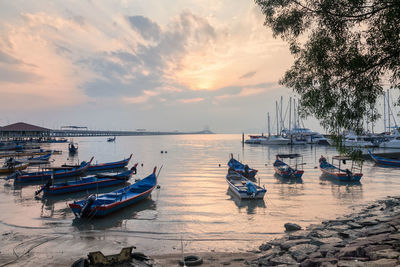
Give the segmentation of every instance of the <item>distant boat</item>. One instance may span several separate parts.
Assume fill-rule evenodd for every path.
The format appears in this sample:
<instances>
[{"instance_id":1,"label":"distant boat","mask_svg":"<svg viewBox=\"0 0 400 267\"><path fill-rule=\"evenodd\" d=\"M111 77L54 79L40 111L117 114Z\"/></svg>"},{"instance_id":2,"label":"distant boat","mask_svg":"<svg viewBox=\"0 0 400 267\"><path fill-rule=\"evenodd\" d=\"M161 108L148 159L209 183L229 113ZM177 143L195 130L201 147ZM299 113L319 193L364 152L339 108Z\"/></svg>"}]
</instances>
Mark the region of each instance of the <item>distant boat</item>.
<instances>
[{"instance_id":1,"label":"distant boat","mask_svg":"<svg viewBox=\"0 0 400 267\"><path fill-rule=\"evenodd\" d=\"M116 141L116 137L115 136L113 138L109 138L108 137L107 142L115 142Z\"/></svg>"},{"instance_id":2,"label":"distant boat","mask_svg":"<svg viewBox=\"0 0 400 267\"><path fill-rule=\"evenodd\" d=\"M332 157L332 164L328 163L326 158L322 156L319 160L320 164L320 168L323 173L335 178L341 181L345 181L349 182L356 181L360 181L363 175L362 172L362 162L361 164L357 164L348 157L344 156L336 156ZM341 169L341 163L346 164L347 160L351 162L351 165L350 169ZM339 166L337 167L333 165L333 160L337 160Z\"/></svg>"},{"instance_id":3,"label":"distant boat","mask_svg":"<svg viewBox=\"0 0 400 267\"><path fill-rule=\"evenodd\" d=\"M112 186L125 183L128 179L129 180L133 173L135 173L136 165L129 170L117 174L103 175L99 175L90 176L79 178L79 180L59 183L52 184L52 180L50 180L38 190L35 194L38 195L42 190L45 195L55 195L68 193L81 191Z\"/></svg>"},{"instance_id":4,"label":"distant boat","mask_svg":"<svg viewBox=\"0 0 400 267\"><path fill-rule=\"evenodd\" d=\"M302 167L303 163L302 155L298 154L277 154L276 156L276 160L273 164L276 173L284 178L301 178L304 172L304 170L300 169L297 168ZM290 166L286 163L280 160L279 158L284 159L295 159L295 165L292 167ZM302 158L301 162L297 162L299 158Z\"/></svg>"},{"instance_id":5,"label":"distant boat","mask_svg":"<svg viewBox=\"0 0 400 267\"><path fill-rule=\"evenodd\" d=\"M287 138L290 139L290 137L292 137L294 141L295 140L301 139L302 140L308 144L310 144L329 145L329 143L327 139L321 134L317 132L311 130L307 128L297 128L297 127L290 130L286 129L282 131L282 135Z\"/></svg>"},{"instance_id":6,"label":"distant boat","mask_svg":"<svg viewBox=\"0 0 400 267\"><path fill-rule=\"evenodd\" d=\"M348 134L347 136L346 134L344 141L344 145L347 147L373 147L377 146L377 145L370 136L360 136L353 134Z\"/></svg>"},{"instance_id":7,"label":"distant boat","mask_svg":"<svg viewBox=\"0 0 400 267\"><path fill-rule=\"evenodd\" d=\"M152 174L141 180L131 185L121 189L97 196L93 195L89 196L86 200L75 201L69 205L76 217L81 218L101 217L109 214L129 205L133 204L148 197L157 185L156 168L155 166Z\"/></svg>"},{"instance_id":8,"label":"distant boat","mask_svg":"<svg viewBox=\"0 0 400 267\"><path fill-rule=\"evenodd\" d=\"M262 140L261 143L263 145L288 145L290 144L290 140L279 135L270 135L266 140Z\"/></svg>"},{"instance_id":9,"label":"distant boat","mask_svg":"<svg viewBox=\"0 0 400 267\"><path fill-rule=\"evenodd\" d=\"M18 162L13 160L14 159L9 159L4 163L3 167L0 168L0 174L5 174L14 172L14 171L26 169L28 167L29 163L25 162L25 163Z\"/></svg>"},{"instance_id":10,"label":"distant boat","mask_svg":"<svg viewBox=\"0 0 400 267\"><path fill-rule=\"evenodd\" d=\"M390 166L395 167L400 167L400 160L396 159L387 158L375 155L369 150L368 151L368 152L370 156L377 164Z\"/></svg>"},{"instance_id":11,"label":"distant boat","mask_svg":"<svg viewBox=\"0 0 400 267\"><path fill-rule=\"evenodd\" d=\"M233 170L236 172L240 173L242 175L246 178L251 179L255 179L255 176L257 173L259 171L251 168L247 165L245 165L233 158L233 154L231 154L231 158L228 162L228 166Z\"/></svg>"},{"instance_id":12,"label":"distant boat","mask_svg":"<svg viewBox=\"0 0 400 267\"><path fill-rule=\"evenodd\" d=\"M248 144L261 144L262 139L263 140L267 140L267 137L263 135L249 135L249 137L250 139L245 140L245 143Z\"/></svg>"},{"instance_id":13,"label":"distant boat","mask_svg":"<svg viewBox=\"0 0 400 267\"><path fill-rule=\"evenodd\" d=\"M69 145L69 153L73 154L77 152L78 150L78 145L76 143L70 142Z\"/></svg>"},{"instance_id":14,"label":"distant boat","mask_svg":"<svg viewBox=\"0 0 400 267\"><path fill-rule=\"evenodd\" d=\"M92 161L93 156L89 162L83 161L78 168L73 168L69 169L57 167L47 168L45 169L52 169L48 171L30 172L23 172L17 171L13 174L8 176L6 179L14 179L15 182L25 182L42 181L40 180L46 181L53 176L54 179L70 177L77 176L81 175L86 172Z\"/></svg>"},{"instance_id":15,"label":"distant boat","mask_svg":"<svg viewBox=\"0 0 400 267\"><path fill-rule=\"evenodd\" d=\"M24 162L31 164L44 164L49 163L49 160L53 153L52 151L44 155L36 156L32 156L28 158L22 159L18 159L17 162L22 163L26 163Z\"/></svg>"},{"instance_id":16,"label":"distant boat","mask_svg":"<svg viewBox=\"0 0 400 267\"><path fill-rule=\"evenodd\" d=\"M228 169L228 173L226 176L226 180L228 184L231 191L237 196L241 199L262 199L267 191L266 189L259 186L258 186L252 182L241 175L241 174L230 169L229 171Z\"/></svg>"}]
</instances>

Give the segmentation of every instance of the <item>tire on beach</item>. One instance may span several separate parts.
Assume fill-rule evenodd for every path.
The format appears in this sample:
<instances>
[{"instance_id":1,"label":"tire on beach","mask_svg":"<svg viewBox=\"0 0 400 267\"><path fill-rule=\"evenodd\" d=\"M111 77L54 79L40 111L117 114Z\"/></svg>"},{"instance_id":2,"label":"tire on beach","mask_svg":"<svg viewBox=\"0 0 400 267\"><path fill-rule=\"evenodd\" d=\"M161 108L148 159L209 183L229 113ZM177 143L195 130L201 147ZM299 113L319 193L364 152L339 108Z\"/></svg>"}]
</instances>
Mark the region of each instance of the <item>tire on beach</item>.
<instances>
[{"instance_id":1,"label":"tire on beach","mask_svg":"<svg viewBox=\"0 0 400 267\"><path fill-rule=\"evenodd\" d=\"M179 263L182 267L183 265L190 266L194 266L201 265L203 262L202 258L200 256L194 255L190 255L185 257L184 256L184 261L182 260L179 261Z\"/></svg>"}]
</instances>

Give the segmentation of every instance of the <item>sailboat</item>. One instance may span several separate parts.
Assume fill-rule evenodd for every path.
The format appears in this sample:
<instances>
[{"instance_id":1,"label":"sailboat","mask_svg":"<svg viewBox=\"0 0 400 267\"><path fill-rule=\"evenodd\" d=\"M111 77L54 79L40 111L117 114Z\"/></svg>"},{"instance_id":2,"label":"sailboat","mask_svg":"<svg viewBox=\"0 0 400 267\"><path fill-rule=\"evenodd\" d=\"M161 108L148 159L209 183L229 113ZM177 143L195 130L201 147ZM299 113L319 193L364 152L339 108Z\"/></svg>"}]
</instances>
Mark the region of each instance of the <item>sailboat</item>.
<instances>
[{"instance_id":1,"label":"sailboat","mask_svg":"<svg viewBox=\"0 0 400 267\"><path fill-rule=\"evenodd\" d=\"M290 140L279 135L271 135L270 130L270 118L269 113L267 113L268 123L268 138L263 140L261 140L260 144L265 145L286 145L290 144ZM278 127L277 125L277 129L278 131Z\"/></svg>"}]
</instances>

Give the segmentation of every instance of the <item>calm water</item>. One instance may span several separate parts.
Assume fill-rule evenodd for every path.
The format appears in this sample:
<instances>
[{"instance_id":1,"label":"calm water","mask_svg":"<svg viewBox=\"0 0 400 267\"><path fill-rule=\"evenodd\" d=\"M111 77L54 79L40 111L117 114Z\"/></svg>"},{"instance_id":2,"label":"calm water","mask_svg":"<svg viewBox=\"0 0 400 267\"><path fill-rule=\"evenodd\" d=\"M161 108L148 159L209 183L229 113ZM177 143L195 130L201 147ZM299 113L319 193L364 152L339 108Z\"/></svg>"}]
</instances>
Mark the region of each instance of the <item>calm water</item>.
<instances>
[{"instance_id":1,"label":"calm water","mask_svg":"<svg viewBox=\"0 0 400 267\"><path fill-rule=\"evenodd\" d=\"M363 169L364 175L360 183L350 185L324 179L317 167L320 155L331 156L337 153L334 148L321 146L276 147L246 145L242 148L240 135L184 135L175 136L117 137L116 143L108 143L105 137L97 138L74 138L79 145L79 152L74 158L69 157L66 144L50 144L44 147L63 151L63 155L54 155L55 165L80 161L95 156L95 161L102 162L119 160L133 154L133 159L129 166L136 162L143 163L143 167L139 166L136 178L142 178L151 173L154 166L163 166L159 178L160 189L153 191L151 198L101 219L95 219L85 222L74 220L74 216L66 204L76 199L81 199L87 196L87 192L50 199L34 199L34 193L39 185L30 185L19 187L10 182L0 181L0 221L5 228L9 229L13 228L28 234L53 235L62 235L62 242L58 241L42 249L48 251L67 250L77 255L106 247L112 244L119 248L126 245L136 245L139 250L152 254L160 254L180 251L182 239L186 251L239 251L257 247L266 240L272 239L283 231L283 224L289 221L298 223L303 226L350 212L350 206L361 204L389 195L397 195L400 188L399 169L377 167L371 162L366 162ZM230 153L259 171L258 177L260 185L265 185L268 191L264 200L256 201L241 201L229 192L225 177ZM296 152L304 155L305 171L302 181L291 182L275 177L272 165L276 153ZM161 154L161 149L169 152Z\"/></svg>"}]
</instances>

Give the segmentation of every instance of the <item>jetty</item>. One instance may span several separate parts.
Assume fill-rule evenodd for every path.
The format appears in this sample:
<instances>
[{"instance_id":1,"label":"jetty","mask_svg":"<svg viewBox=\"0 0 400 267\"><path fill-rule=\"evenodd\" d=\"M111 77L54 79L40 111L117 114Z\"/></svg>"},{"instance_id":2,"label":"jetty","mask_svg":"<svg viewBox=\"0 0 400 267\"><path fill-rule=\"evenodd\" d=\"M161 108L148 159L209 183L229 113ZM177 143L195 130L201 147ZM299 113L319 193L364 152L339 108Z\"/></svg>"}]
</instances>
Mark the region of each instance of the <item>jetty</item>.
<instances>
[{"instance_id":1,"label":"jetty","mask_svg":"<svg viewBox=\"0 0 400 267\"><path fill-rule=\"evenodd\" d=\"M86 127L71 126L67 127L61 127L61 129L51 129L29 124L22 122L11 124L6 126L0 127L0 139L13 139L36 138L70 137L83 137L106 136L137 136L160 135L177 135L200 134L214 134L210 130L206 130L190 132L172 131L148 131L145 129L138 129L134 131L130 131L102 130L91 130Z\"/></svg>"}]
</instances>

